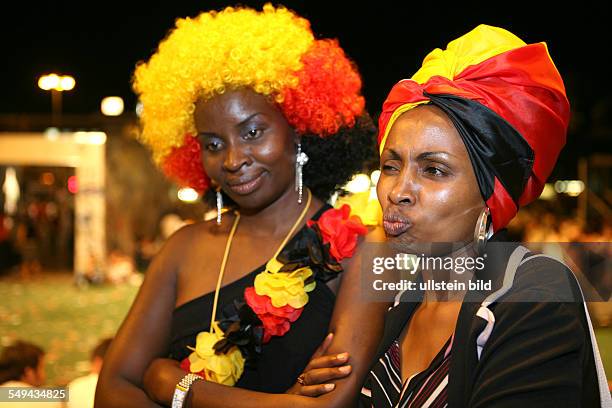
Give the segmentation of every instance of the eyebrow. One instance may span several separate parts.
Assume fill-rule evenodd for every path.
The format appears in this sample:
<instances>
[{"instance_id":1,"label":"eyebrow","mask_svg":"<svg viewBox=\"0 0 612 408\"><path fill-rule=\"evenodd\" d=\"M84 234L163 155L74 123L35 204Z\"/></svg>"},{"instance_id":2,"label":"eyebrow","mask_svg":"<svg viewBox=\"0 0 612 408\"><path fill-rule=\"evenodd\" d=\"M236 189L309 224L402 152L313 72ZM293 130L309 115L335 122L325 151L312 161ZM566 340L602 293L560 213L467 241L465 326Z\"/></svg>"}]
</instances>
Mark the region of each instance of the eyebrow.
<instances>
[{"instance_id":1,"label":"eyebrow","mask_svg":"<svg viewBox=\"0 0 612 408\"><path fill-rule=\"evenodd\" d=\"M253 114L252 114L234 126L237 128L241 128L242 127L250 121L257 116L262 114L261 112L257 112ZM201 136L208 137L215 137L219 136L216 133L212 132L198 132L198 136L203 137Z\"/></svg>"},{"instance_id":2,"label":"eyebrow","mask_svg":"<svg viewBox=\"0 0 612 408\"><path fill-rule=\"evenodd\" d=\"M235 127L239 128L243 126L255 117L261 114L261 112L257 112L249 116L237 124Z\"/></svg>"},{"instance_id":3,"label":"eyebrow","mask_svg":"<svg viewBox=\"0 0 612 408\"><path fill-rule=\"evenodd\" d=\"M417 156L417 160L424 160L437 157L444 156L448 156L457 157L451 153L444 151L429 151L421 153ZM395 150L391 148L386 149L390 157L387 159L392 160L402 160L402 155Z\"/></svg>"},{"instance_id":4,"label":"eyebrow","mask_svg":"<svg viewBox=\"0 0 612 408\"><path fill-rule=\"evenodd\" d=\"M431 158L437 156L448 156L457 157L451 153L444 151L433 151L435 152L427 151L429 152L424 152L420 154L417 156L417 160L422 160Z\"/></svg>"},{"instance_id":5,"label":"eyebrow","mask_svg":"<svg viewBox=\"0 0 612 408\"><path fill-rule=\"evenodd\" d=\"M400 154L398 152L391 148L390 147L387 151L390 157L388 158L391 160L402 160L402 158Z\"/></svg>"}]
</instances>

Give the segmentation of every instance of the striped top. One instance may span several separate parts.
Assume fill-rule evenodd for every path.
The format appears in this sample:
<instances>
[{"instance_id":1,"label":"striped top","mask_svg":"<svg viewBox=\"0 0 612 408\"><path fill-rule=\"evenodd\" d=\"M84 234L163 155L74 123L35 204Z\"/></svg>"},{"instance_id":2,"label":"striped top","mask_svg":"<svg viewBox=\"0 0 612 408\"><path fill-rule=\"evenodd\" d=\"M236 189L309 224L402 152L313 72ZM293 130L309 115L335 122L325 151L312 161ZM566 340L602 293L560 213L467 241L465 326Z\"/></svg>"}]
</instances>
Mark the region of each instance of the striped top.
<instances>
[{"instance_id":1,"label":"striped top","mask_svg":"<svg viewBox=\"0 0 612 408\"><path fill-rule=\"evenodd\" d=\"M385 407L396 408L416 408L425 407L436 408L447 407L447 394L448 376L452 346L454 336L451 336L432 361L429 367L425 370L412 376L403 384L401 380L401 364L399 343L396 339L389 348L374 366L367 377L361 392L361 406L379 408Z\"/></svg>"}]
</instances>

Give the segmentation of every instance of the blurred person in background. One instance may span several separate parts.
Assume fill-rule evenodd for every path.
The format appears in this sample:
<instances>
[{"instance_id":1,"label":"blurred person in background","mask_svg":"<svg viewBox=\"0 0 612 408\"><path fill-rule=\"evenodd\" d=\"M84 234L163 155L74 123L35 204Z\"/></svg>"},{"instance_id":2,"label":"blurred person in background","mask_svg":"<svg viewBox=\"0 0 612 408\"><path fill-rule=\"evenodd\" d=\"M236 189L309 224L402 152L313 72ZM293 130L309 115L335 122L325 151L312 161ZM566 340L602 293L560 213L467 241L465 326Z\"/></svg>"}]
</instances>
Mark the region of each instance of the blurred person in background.
<instances>
[{"instance_id":1,"label":"blurred person in background","mask_svg":"<svg viewBox=\"0 0 612 408\"><path fill-rule=\"evenodd\" d=\"M4 348L0 354L0 387L22 388L25 387L40 387L44 385L46 381L45 360L45 353L42 348L32 343L23 341L16 341L15 343ZM0 402L0 407L5 408L19 408L44 406L50 408L62 407L62 404L58 402L18 402Z\"/></svg>"},{"instance_id":2,"label":"blurred person in background","mask_svg":"<svg viewBox=\"0 0 612 408\"><path fill-rule=\"evenodd\" d=\"M21 256L20 273L21 280L28 280L38 276L42 273L42 268L40 262L40 255L38 238L34 219L26 213L24 213L17 226L16 233L16 246Z\"/></svg>"},{"instance_id":3,"label":"blurred person in background","mask_svg":"<svg viewBox=\"0 0 612 408\"><path fill-rule=\"evenodd\" d=\"M69 399L66 408L93 408L95 392L99 374L102 368L104 357L112 341L112 338L104 338L93 350L91 356L91 366L89 374L75 379L68 384L69 394Z\"/></svg>"},{"instance_id":4,"label":"blurred person in background","mask_svg":"<svg viewBox=\"0 0 612 408\"><path fill-rule=\"evenodd\" d=\"M7 273L14 266L19 264L19 256L16 252L10 240L12 231L12 219L0 213L0 277L3 273Z\"/></svg>"}]
</instances>

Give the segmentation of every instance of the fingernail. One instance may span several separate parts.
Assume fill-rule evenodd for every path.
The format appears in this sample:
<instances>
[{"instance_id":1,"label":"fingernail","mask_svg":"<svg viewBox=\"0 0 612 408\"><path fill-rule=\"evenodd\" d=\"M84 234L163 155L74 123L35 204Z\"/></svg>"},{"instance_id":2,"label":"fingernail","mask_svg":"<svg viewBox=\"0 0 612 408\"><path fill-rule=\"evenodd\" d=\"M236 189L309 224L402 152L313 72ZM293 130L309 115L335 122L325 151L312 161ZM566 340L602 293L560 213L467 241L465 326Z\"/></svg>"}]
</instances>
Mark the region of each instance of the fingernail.
<instances>
[{"instance_id":1,"label":"fingernail","mask_svg":"<svg viewBox=\"0 0 612 408\"><path fill-rule=\"evenodd\" d=\"M325 386L324 386L326 391L330 391L334 389L335 388L335 384L325 384Z\"/></svg>"},{"instance_id":2,"label":"fingernail","mask_svg":"<svg viewBox=\"0 0 612 408\"><path fill-rule=\"evenodd\" d=\"M326 338L328 340L333 337L333 333L329 333Z\"/></svg>"},{"instance_id":3,"label":"fingernail","mask_svg":"<svg viewBox=\"0 0 612 408\"><path fill-rule=\"evenodd\" d=\"M339 354L335 357L339 360L346 360L348 357L348 353L344 352L344 353Z\"/></svg>"},{"instance_id":4,"label":"fingernail","mask_svg":"<svg viewBox=\"0 0 612 408\"><path fill-rule=\"evenodd\" d=\"M347 365L348 366L343 366L339 368L339 371L344 374L346 374L350 372L351 370L351 366Z\"/></svg>"}]
</instances>

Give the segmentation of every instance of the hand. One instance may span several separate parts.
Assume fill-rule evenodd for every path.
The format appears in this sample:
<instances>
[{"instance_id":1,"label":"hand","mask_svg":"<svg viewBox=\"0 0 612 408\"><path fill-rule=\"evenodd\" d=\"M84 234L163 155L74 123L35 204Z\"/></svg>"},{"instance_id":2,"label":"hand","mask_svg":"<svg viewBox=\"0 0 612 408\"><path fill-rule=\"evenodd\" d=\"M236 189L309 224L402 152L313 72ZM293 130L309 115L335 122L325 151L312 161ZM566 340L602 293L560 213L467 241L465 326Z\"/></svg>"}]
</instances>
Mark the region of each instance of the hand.
<instances>
[{"instance_id":1,"label":"hand","mask_svg":"<svg viewBox=\"0 0 612 408\"><path fill-rule=\"evenodd\" d=\"M299 376L297 382L286 392L288 393L312 397L317 397L335 390L335 384L329 381L344 378L350 374L352 367L347 364L349 357L349 353L326 355L327 351L333 339L333 333L330 333L314 353L309 363L304 370L303 374Z\"/></svg>"},{"instance_id":2,"label":"hand","mask_svg":"<svg viewBox=\"0 0 612 408\"><path fill-rule=\"evenodd\" d=\"M143 377L143 387L148 396L153 400L158 403L169 406L171 403L175 388L186 373L180 367L179 362L171 359L163 358L157 358L150 363Z\"/></svg>"}]
</instances>

